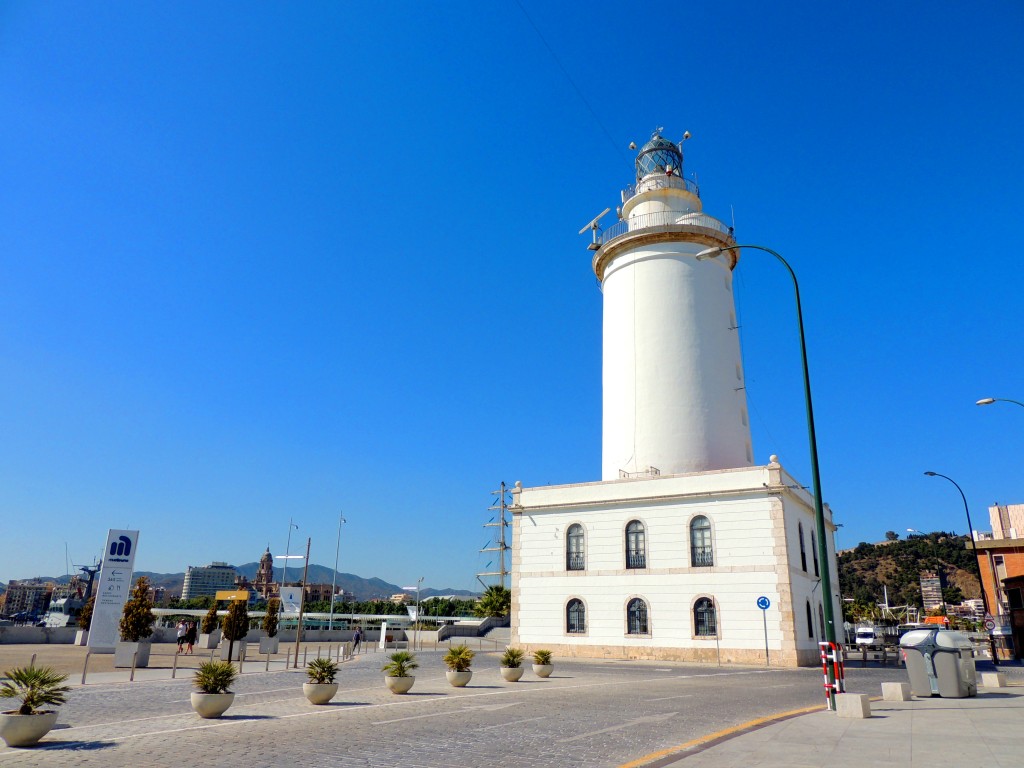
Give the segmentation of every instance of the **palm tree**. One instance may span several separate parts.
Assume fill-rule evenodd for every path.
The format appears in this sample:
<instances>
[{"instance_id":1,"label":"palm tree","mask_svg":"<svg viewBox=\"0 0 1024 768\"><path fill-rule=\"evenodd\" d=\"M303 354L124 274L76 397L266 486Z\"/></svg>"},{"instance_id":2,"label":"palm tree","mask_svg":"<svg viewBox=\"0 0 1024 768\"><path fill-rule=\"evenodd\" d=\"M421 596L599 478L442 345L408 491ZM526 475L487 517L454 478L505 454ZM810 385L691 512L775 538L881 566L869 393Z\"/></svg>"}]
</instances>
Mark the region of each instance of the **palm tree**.
<instances>
[{"instance_id":1,"label":"palm tree","mask_svg":"<svg viewBox=\"0 0 1024 768\"><path fill-rule=\"evenodd\" d=\"M511 603L511 590L499 585L493 585L488 587L474 609L477 616L484 617L504 617L510 613Z\"/></svg>"}]
</instances>

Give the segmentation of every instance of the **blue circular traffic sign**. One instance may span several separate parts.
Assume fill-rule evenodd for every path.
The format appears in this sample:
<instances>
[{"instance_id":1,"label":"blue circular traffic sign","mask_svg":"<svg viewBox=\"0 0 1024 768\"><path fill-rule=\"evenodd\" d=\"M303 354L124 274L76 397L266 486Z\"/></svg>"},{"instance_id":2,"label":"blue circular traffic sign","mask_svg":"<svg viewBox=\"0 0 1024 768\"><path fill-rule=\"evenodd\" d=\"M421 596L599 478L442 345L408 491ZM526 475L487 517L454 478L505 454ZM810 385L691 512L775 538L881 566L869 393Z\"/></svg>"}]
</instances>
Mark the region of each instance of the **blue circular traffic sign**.
<instances>
[{"instance_id":1,"label":"blue circular traffic sign","mask_svg":"<svg viewBox=\"0 0 1024 768\"><path fill-rule=\"evenodd\" d=\"M758 597L756 602L758 607L763 610L767 610L770 606L770 600L765 596Z\"/></svg>"}]
</instances>

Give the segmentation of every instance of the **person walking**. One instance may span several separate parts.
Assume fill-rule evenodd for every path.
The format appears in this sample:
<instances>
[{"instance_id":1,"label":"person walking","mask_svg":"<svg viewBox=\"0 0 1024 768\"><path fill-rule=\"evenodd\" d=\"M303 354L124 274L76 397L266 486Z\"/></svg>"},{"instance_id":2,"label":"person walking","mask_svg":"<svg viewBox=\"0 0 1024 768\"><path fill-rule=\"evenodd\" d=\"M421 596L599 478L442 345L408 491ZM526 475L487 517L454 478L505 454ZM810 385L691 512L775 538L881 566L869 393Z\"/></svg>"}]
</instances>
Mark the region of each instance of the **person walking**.
<instances>
[{"instance_id":1,"label":"person walking","mask_svg":"<svg viewBox=\"0 0 1024 768\"><path fill-rule=\"evenodd\" d=\"M353 638L353 655L358 651L360 644L362 635L361 634L361 630L359 626L357 626L354 633Z\"/></svg>"},{"instance_id":2,"label":"person walking","mask_svg":"<svg viewBox=\"0 0 1024 768\"><path fill-rule=\"evenodd\" d=\"M182 653L188 626L185 620L181 619L176 626L177 649L176 653Z\"/></svg>"},{"instance_id":3,"label":"person walking","mask_svg":"<svg viewBox=\"0 0 1024 768\"><path fill-rule=\"evenodd\" d=\"M185 641L187 648L185 652L187 654L193 654L194 645L197 638L197 623L193 621L188 623L185 637Z\"/></svg>"}]
</instances>

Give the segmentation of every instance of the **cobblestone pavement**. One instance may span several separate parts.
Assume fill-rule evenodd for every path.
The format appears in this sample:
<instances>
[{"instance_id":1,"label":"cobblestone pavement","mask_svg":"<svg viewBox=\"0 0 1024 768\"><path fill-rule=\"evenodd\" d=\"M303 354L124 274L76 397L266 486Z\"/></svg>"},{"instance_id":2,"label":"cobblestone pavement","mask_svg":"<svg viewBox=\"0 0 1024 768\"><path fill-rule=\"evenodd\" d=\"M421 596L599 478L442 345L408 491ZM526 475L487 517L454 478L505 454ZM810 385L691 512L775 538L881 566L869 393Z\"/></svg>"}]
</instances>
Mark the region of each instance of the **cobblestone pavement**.
<instances>
[{"instance_id":1,"label":"cobblestone pavement","mask_svg":"<svg viewBox=\"0 0 1024 768\"><path fill-rule=\"evenodd\" d=\"M185 764L255 768L301 763L311 767L344 766L429 768L446 766L615 766L749 720L822 703L820 670L776 670L748 667L713 667L619 661L556 661L555 675L546 680L534 677L529 669L521 682L508 684L500 678L496 655L478 654L471 684L460 690L447 685L439 651L419 652L420 667L412 693L398 697L385 690L380 669L382 654L363 655L341 666L339 693L329 706L313 707L301 695L302 671L248 672L235 684L236 701L221 720L202 720L190 710L188 679L119 683L98 683L76 688L61 711L58 727L34 749L0 748L0 766L179 766ZM851 670L850 683L876 689L881 680L904 680L905 671L890 669Z\"/></svg>"}]
</instances>

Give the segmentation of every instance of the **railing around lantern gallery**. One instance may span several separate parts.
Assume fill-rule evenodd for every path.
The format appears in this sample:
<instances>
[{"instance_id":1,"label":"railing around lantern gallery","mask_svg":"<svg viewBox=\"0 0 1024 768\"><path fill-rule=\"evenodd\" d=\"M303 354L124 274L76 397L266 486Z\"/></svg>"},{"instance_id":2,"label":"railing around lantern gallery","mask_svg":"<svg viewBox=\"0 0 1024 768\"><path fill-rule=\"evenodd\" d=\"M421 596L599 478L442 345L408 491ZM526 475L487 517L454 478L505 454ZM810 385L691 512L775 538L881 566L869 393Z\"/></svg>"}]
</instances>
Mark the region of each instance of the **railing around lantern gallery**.
<instances>
[{"instance_id":1,"label":"railing around lantern gallery","mask_svg":"<svg viewBox=\"0 0 1024 768\"><path fill-rule=\"evenodd\" d=\"M652 173L635 185L631 185L622 190L621 197L623 204L640 192L656 189L676 188L686 190L699 198L699 188L696 181L678 176L661 173Z\"/></svg>"},{"instance_id":2,"label":"railing around lantern gallery","mask_svg":"<svg viewBox=\"0 0 1024 768\"><path fill-rule=\"evenodd\" d=\"M701 212L693 212L683 213L668 211L659 211L650 213L635 215L617 222L599 233L597 240L599 245L603 245L615 238L622 235L656 227L700 227L713 230L731 238L733 234L732 229L717 219Z\"/></svg>"}]
</instances>

